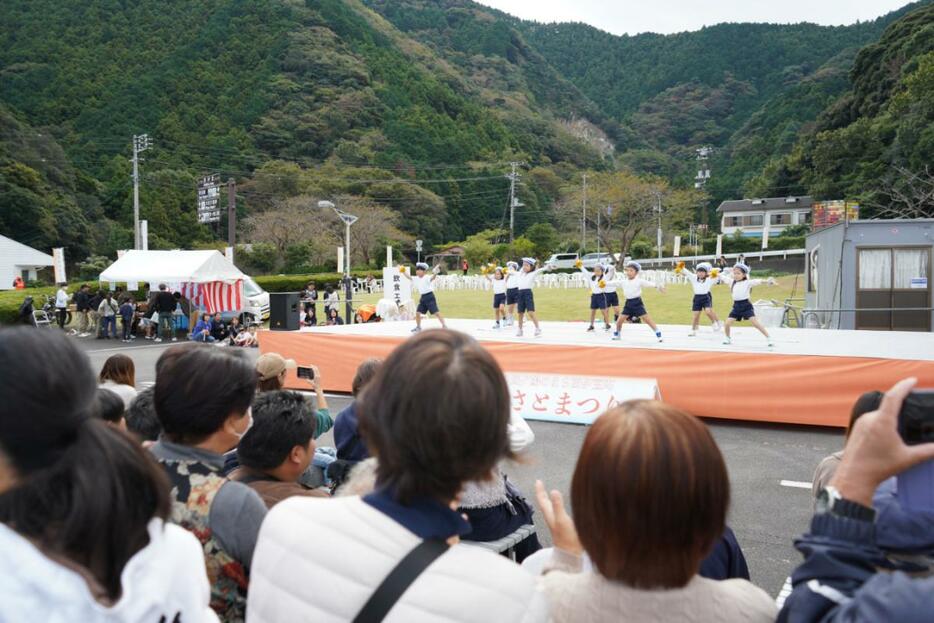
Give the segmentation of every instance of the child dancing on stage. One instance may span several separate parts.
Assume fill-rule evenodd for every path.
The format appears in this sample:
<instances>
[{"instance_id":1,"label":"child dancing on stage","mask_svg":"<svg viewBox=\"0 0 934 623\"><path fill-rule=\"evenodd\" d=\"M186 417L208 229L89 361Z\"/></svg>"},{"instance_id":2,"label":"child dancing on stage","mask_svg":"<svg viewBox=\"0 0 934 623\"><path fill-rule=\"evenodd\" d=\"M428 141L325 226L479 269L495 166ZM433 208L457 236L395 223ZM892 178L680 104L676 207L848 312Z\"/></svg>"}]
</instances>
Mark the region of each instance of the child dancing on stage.
<instances>
[{"instance_id":1,"label":"child dancing on stage","mask_svg":"<svg viewBox=\"0 0 934 623\"><path fill-rule=\"evenodd\" d=\"M617 273L614 265L610 264L606 269L604 278L606 285L604 289L607 303L607 311L613 310L614 323L617 321L620 315L620 303L616 285L617 277Z\"/></svg>"},{"instance_id":2,"label":"child dancing on stage","mask_svg":"<svg viewBox=\"0 0 934 623\"><path fill-rule=\"evenodd\" d=\"M514 323L514 316L518 300L518 281L519 265L514 261L508 261L506 264L506 270L504 271L506 275L506 316L502 326L512 326Z\"/></svg>"},{"instance_id":3,"label":"child dancing on stage","mask_svg":"<svg viewBox=\"0 0 934 623\"><path fill-rule=\"evenodd\" d=\"M535 311L534 297L532 290L536 276L543 271L550 270L550 266L545 266L536 270L537 259L527 257L522 259L522 269L518 272L516 281L518 289L517 301L519 328L516 335L522 338L524 317L527 312L535 327L535 337L539 337L541 332Z\"/></svg>"},{"instance_id":4,"label":"child dancing on stage","mask_svg":"<svg viewBox=\"0 0 934 623\"><path fill-rule=\"evenodd\" d=\"M496 266L493 270L492 274L488 272L484 272L485 277L491 282L493 291L493 305L495 317L494 331L501 328L501 318L505 327L506 320L506 304L507 280L503 267Z\"/></svg>"},{"instance_id":5,"label":"child dancing on stage","mask_svg":"<svg viewBox=\"0 0 934 623\"><path fill-rule=\"evenodd\" d=\"M604 321L606 332L611 329L608 319L606 288L607 287L605 269L603 265L597 263L592 274L584 267L581 260L577 260L576 265L590 282L591 295L590 302L590 324L587 330L589 332L593 332L595 319L597 310L600 310Z\"/></svg>"},{"instance_id":6,"label":"child dancing on stage","mask_svg":"<svg viewBox=\"0 0 934 623\"><path fill-rule=\"evenodd\" d=\"M411 277L406 274L404 266L400 266L400 272L403 276L411 281L419 293L420 297L415 316L416 326L411 332L416 333L421 332L421 319L423 314L430 314L436 316L441 323L442 328L446 328L446 323L439 309L433 288L433 283L440 269L436 266L431 275L427 274L429 267L427 263L419 262L416 266L415 276Z\"/></svg>"},{"instance_id":7,"label":"child dancing on stage","mask_svg":"<svg viewBox=\"0 0 934 623\"><path fill-rule=\"evenodd\" d=\"M679 274L684 274L692 286L694 294L692 304L693 319L691 332L687 335L695 336L698 329L700 316L702 311L711 319L713 331L719 331L721 326L717 316L712 307L712 299L711 288L718 280L711 276L711 265L705 262L701 262L697 265L694 273L684 267L681 262L674 271Z\"/></svg>"},{"instance_id":8,"label":"child dancing on stage","mask_svg":"<svg viewBox=\"0 0 934 623\"><path fill-rule=\"evenodd\" d=\"M738 321L749 320L754 327L766 337L768 347L773 347L773 342L768 332L755 316L754 308L749 299L752 287L766 283L770 285L775 285L775 280L771 278L765 280L748 278L750 270L746 264L738 263L732 268L732 277L725 275L720 275L720 280L731 286L731 291L733 302L733 307L724 326L725 338L722 344L731 345L731 326Z\"/></svg>"},{"instance_id":9,"label":"child dancing on stage","mask_svg":"<svg viewBox=\"0 0 934 623\"><path fill-rule=\"evenodd\" d=\"M662 334L647 312L641 297L642 287L655 287L661 292L665 291L663 284L656 285L654 282L640 278L641 265L635 261L630 261L625 263L625 277L614 282L614 284L622 287L625 299L625 303L621 314L616 322L616 328L612 339L617 341L621 339L620 333L623 320L630 317L637 317L654 331L658 342L662 342Z\"/></svg>"}]
</instances>

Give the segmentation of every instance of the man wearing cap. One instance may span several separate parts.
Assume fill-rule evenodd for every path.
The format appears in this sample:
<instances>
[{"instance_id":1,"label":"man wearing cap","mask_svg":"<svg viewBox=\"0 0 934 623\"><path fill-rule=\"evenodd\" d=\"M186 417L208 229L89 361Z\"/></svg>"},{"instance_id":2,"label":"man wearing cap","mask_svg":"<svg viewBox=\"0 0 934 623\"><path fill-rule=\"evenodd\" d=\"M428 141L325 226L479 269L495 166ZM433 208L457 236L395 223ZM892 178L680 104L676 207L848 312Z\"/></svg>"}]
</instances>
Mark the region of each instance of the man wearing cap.
<instances>
[{"instance_id":1,"label":"man wearing cap","mask_svg":"<svg viewBox=\"0 0 934 623\"><path fill-rule=\"evenodd\" d=\"M272 352L260 354L256 362L257 380L257 392L280 390L284 388L287 371L298 368L295 359L287 359L277 353ZM329 430L333 425L333 420L330 413L322 385L321 374L316 366L309 366L312 372L312 378L307 381L315 393L317 406L315 413L315 439Z\"/></svg>"}]
</instances>

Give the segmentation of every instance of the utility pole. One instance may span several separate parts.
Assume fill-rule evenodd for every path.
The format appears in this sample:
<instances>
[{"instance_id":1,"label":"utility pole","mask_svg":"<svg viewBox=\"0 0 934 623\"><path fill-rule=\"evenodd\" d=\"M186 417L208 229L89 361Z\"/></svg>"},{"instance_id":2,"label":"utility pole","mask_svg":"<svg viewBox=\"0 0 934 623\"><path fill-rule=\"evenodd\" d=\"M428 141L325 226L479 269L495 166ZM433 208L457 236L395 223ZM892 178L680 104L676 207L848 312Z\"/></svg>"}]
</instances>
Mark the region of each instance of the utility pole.
<instances>
[{"instance_id":1,"label":"utility pole","mask_svg":"<svg viewBox=\"0 0 934 623\"><path fill-rule=\"evenodd\" d=\"M582 177L582 190L583 194L582 205L581 232L581 240L580 255L585 254L586 244L586 224L587 202L587 175L585 172Z\"/></svg>"},{"instance_id":2,"label":"utility pole","mask_svg":"<svg viewBox=\"0 0 934 623\"><path fill-rule=\"evenodd\" d=\"M228 189L228 246L235 247L237 218L236 209L236 183L233 178L229 178L227 183Z\"/></svg>"},{"instance_id":3,"label":"utility pole","mask_svg":"<svg viewBox=\"0 0 934 623\"><path fill-rule=\"evenodd\" d=\"M662 212L661 193L657 191L655 193L656 204L654 209L657 213L657 256L660 260L663 254L662 243Z\"/></svg>"},{"instance_id":4,"label":"utility pole","mask_svg":"<svg viewBox=\"0 0 934 623\"><path fill-rule=\"evenodd\" d=\"M140 153L151 147L152 143L147 134L133 136L133 156L132 160L133 168L133 200L134 222L134 249L141 249L139 206L139 173L138 166Z\"/></svg>"},{"instance_id":5,"label":"utility pole","mask_svg":"<svg viewBox=\"0 0 934 623\"><path fill-rule=\"evenodd\" d=\"M520 176L517 172L517 168L521 163L514 161L510 163L511 169L511 173L506 176L510 181L510 196L509 200L510 222L509 228L510 232L510 244L512 244L514 240L515 214L515 208L524 206L518 200L515 193L516 182Z\"/></svg>"}]
</instances>

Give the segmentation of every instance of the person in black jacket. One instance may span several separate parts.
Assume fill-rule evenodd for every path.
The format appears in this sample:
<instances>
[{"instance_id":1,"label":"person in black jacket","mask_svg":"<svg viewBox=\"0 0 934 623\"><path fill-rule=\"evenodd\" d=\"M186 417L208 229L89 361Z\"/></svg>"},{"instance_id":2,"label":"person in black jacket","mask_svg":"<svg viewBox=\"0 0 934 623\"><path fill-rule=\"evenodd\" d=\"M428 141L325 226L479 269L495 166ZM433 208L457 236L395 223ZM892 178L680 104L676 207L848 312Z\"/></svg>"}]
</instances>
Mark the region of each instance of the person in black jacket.
<instances>
[{"instance_id":1,"label":"person in black jacket","mask_svg":"<svg viewBox=\"0 0 934 623\"><path fill-rule=\"evenodd\" d=\"M96 337L100 332L100 319L98 309L104 298L102 290L97 290L94 294L90 296L88 303L89 307L89 333L92 332Z\"/></svg>"},{"instance_id":2,"label":"person in black jacket","mask_svg":"<svg viewBox=\"0 0 934 623\"><path fill-rule=\"evenodd\" d=\"M82 284L74 296L79 324L78 331L79 337L84 337L88 336L90 305L90 287L86 284Z\"/></svg>"},{"instance_id":3,"label":"person in black jacket","mask_svg":"<svg viewBox=\"0 0 934 623\"><path fill-rule=\"evenodd\" d=\"M211 334L216 342L223 342L229 335L228 329L222 318L222 314L218 311L214 316L212 322Z\"/></svg>"},{"instance_id":4,"label":"person in black jacket","mask_svg":"<svg viewBox=\"0 0 934 623\"><path fill-rule=\"evenodd\" d=\"M174 325L174 313L176 306L176 301L172 293L168 291L166 284L159 284L159 291L154 298L155 311L158 313L159 323L158 335L154 341L159 342L170 337L172 341L176 341Z\"/></svg>"}]
</instances>

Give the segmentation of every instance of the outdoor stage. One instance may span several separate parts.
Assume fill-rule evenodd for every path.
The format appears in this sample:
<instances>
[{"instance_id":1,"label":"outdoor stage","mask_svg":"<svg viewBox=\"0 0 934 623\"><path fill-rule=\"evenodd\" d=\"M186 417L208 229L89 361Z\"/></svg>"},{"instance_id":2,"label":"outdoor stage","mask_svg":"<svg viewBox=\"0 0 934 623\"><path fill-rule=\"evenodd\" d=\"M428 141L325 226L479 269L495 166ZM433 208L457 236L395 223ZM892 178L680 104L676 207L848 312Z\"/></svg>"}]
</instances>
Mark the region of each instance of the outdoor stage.
<instances>
[{"instance_id":1,"label":"outdoor stage","mask_svg":"<svg viewBox=\"0 0 934 623\"><path fill-rule=\"evenodd\" d=\"M767 349L765 338L750 327L734 328L732 346L722 345L723 335L703 325L697 337L688 337L688 325L662 325L664 343L658 343L648 326L625 324L621 341L615 342L601 329L589 334L583 322L542 322L543 337L533 338L531 322L526 324L526 337L516 338L514 328L493 330L491 320L448 320L449 327L475 336L507 372L519 372L655 378L663 400L698 416L757 421L838 426L845 426L852 404L860 393L875 389L885 390L902 378L916 375L919 387L934 387L934 333L791 329L770 329L776 346ZM369 357L385 358L394 347L410 337L414 322L389 322L356 325L310 328L295 332L261 331L259 337L261 352L277 352L302 364L315 364L321 369L327 391L349 392L357 364ZM291 374L287 386L308 389ZM427 320L422 324L426 330L439 327L438 321Z\"/></svg>"}]
</instances>

